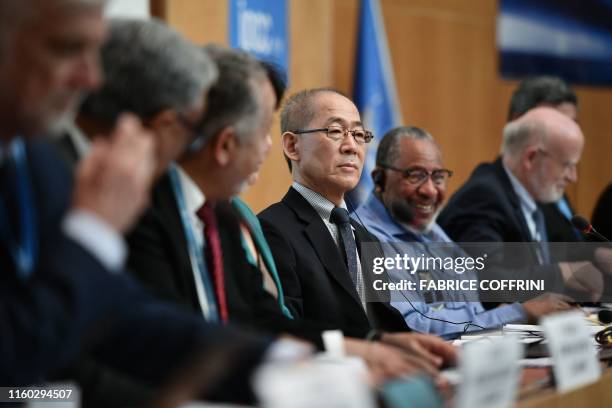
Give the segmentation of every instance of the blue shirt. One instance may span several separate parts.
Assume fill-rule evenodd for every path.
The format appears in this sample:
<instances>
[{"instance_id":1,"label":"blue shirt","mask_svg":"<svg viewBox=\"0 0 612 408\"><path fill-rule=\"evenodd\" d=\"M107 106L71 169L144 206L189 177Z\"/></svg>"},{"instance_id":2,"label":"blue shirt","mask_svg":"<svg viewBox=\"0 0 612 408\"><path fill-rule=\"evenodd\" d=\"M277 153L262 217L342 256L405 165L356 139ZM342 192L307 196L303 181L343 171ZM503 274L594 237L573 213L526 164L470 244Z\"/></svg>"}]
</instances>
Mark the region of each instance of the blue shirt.
<instances>
[{"instance_id":1,"label":"blue shirt","mask_svg":"<svg viewBox=\"0 0 612 408\"><path fill-rule=\"evenodd\" d=\"M416 291L404 291L402 295L411 300L412 306L407 300L401 301L396 296L392 296L392 306L401 312L409 327L417 331L441 335L464 331L467 321L477 326L469 326L468 330L478 330L477 325L487 329L500 327L507 323L526 322L527 317L523 307L519 302L486 311L480 302L465 300L458 291L454 291L449 300L430 303L426 303L423 298L415 299ZM427 232L419 232L395 221L381 202L372 192L367 200L355 211L352 217L362 224L383 243L385 256L392 257L399 253L403 256L406 251L405 243L444 242L451 246L453 251L463 251L453 243L438 224L434 223ZM412 278L416 283L416 277L404 271L398 276L399 271L389 270L389 274L392 282ZM473 276L463 276L467 279L477 279ZM411 245L412 251L418 250ZM445 322L431 319L447 320ZM404 242L404 246L398 245Z\"/></svg>"}]
</instances>

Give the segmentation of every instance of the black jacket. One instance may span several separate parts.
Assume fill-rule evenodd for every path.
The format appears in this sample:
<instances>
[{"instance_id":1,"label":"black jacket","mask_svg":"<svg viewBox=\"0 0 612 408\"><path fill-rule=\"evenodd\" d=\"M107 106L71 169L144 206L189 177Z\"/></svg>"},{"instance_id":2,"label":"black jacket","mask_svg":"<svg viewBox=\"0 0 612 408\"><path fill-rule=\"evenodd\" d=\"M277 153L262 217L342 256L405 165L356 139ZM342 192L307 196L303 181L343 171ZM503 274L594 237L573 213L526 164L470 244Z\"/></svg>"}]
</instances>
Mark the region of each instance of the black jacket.
<instances>
[{"instance_id":1,"label":"black jacket","mask_svg":"<svg viewBox=\"0 0 612 408\"><path fill-rule=\"evenodd\" d=\"M391 331L409 330L400 313L389 305L385 300L367 303L367 314L363 308L340 252L327 228L313 207L295 189L291 188L280 202L272 205L259 214L263 230L274 256L283 286L286 302L296 316L334 326L350 336L363 337L373 328ZM360 225L352 221L359 250L363 243L374 243L378 248L378 240ZM373 275L364 270L364 280L367 288ZM362 265L368 265L367 254L360 250ZM378 253L383 254L379 247Z\"/></svg>"}]
</instances>

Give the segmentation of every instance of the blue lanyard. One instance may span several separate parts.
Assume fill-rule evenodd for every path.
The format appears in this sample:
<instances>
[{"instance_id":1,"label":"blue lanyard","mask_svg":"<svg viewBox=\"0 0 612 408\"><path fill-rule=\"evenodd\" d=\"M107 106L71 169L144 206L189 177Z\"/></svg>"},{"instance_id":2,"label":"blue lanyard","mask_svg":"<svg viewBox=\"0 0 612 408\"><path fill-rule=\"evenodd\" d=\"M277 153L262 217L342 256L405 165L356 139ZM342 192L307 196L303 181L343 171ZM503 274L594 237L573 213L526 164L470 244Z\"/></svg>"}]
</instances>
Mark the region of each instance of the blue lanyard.
<instances>
[{"instance_id":1,"label":"blue lanyard","mask_svg":"<svg viewBox=\"0 0 612 408\"><path fill-rule=\"evenodd\" d=\"M171 164L168 170L175 198L177 202L179 213L187 241L189 254L191 259L195 260L199 275L201 276L210 312L210 316L206 316L208 321L215 322L219 322L219 314L217 308L215 295L213 291L213 287L209 277L203 255L203 249L196 244L196 239L194 234L190 216L187 211L184 197L179 178L178 170L175 164Z\"/></svg>"},{"instance_id":2,"label":"blue lanyard","mask_svg":"<svg viewBox=\"0 0 612 408\"><path fill-rule=\"evenodd\" d=\"M34 207L24 143L22 139L16 138L10 145L9 149L15 165L17 179L9 182L16 182L16 189L19 213L19 228L20 240L10 232L8 211L4 197L0 197L0 236L7 246L16 267L19 278L26 280L32 273L36 262L37 248L37 234L35 220Z\"/></svg>"}]
</instances>

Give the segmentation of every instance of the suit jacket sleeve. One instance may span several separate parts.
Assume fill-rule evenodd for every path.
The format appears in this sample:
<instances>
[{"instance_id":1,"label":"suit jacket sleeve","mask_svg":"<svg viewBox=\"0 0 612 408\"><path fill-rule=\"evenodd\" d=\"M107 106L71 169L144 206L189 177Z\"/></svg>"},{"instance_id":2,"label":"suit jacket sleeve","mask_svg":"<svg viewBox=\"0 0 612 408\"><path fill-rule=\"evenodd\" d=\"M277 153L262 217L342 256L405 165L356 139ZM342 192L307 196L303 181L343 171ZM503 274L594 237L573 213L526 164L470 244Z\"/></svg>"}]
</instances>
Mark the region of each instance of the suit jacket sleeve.
<instances>
[{"instance_id":1,"label":"suit jacket sleeve","mask_svg":"<svg viewBox=\"0 0 612 408\"><path fill-rule=\"evenodd\" d=\"M272 252L283 287L286 303L295 318L303 318L303 303L300 283L296 269L296 257L293 249L289 242L274 225L262 217L259 217L263 232Z\"/></svg>"},{"instance_id":2,"label":"suit jacket sleeve","mask_svg":"<svg viewBox=\"0 0 612 408\"><path fill-rule=\"evenodd\" d=\"M467 191L464 191L460 194L454 195L449 205L443 212L440 217L439 223L447 234L456 242L503 242L506 235L504 229L507 221L503 213L499 211L496 201L488 199L493 192L490 188L484 185L475 185Z\"/></svg>"},{"instance_id":3,"label":"suit jacket sleeve","mask_svg":"<svg viewBox=\"0 0 612 408\"><path fill-rule=\"evenodd\" d=\"M534 262L525 261L532 258L532 253L526 245L522 244L518 245L506 244L507 237L516 234L508 229L517 227L505 212L497 196L502 196L502 192L494 190L482 183L474 183L469 189L463 190L453 196L449 205L441 214L439 222L450 237L468 253L473 256L480 256L487 252L486 269L479 275L480 279L503 279L507 280L520 279L546 279L546 291L553 291L560 292L564 291L562 279L558 268L555 264L539 266ZM504 300L504 302L528 299L540 293L523 292L515 294L517 298ZM488 298L491 294L482 292L482 301L487 302L497 301ZM471 246L463 243L482 243L478 250ZM515 237L515 241L521 241L521 237Z\"/></svg>"},{"instance_id":4,"label":"suit jacket sleeve","mask_svg":"<svg viewBox=\"0 0 612 408\"><path fill-rule=\"evenodd\" d=\"M265 290L261 271L247 260L245 251L241 243L240 216L234 207L228 203L218 203L216 209L220 230L220 236L224 252L224 263L227 267L225 271L226 277L226 287L230 309L230 319L257 329L262 329L275 334L287 333L309 341L322 350L323 347L321 331L334 328L319 322L315 322L299 319L291 319L284 315L277 300ZM231 259L227 259L228 253Z\"/></svg>"},{"instance_id":5,"label":"suit jacket sleeve","mask_svg":"<svg viewBox=\"0 0 612 408\"><path fill-rule=\"evenodd\" d=\"M97 320L115 308L117 300L122 298L122 287L118 286L117 277L109 275L92 256L71 240L60 235L55 237L52 247L41 254L40 265L29 282L11 282L12 284L2 285L0 306L0 383L7 385L30 384L37 381L66 364L76 357L81 345L82 336L89 331Z\"/></svg>"},{"instance_id":6,"label":"suit jacket sleeve","mask_svg":"<svg viewBox=\"0 0 612 408\"><path fill-rule=\"evenodd\" d=\"M250 373L271 341L267 338L243 336L230 328L223 329L207 325L200 319L154 301L127 275L110 273L87 250L61 233L60 224L69 202L71 188L69 174L62 172L61 162L49 154L48 147L31 147L28 155L37 208L40 251L36 269L29 280L20 281L4 255L0 260L3 266L0 278L0 384L11 386L37 383L74 361L79 354L91 352L104 364L149 383L157 384L178 368L198 351L213 353L221 347L240 341L246 354L240 361L240 373ZM239 379L245 379L249 375L240 374Z\"/></svg>"},{"instance_id":7,"label":"suit jacket sleeve","mask_svg":"<svg viewBox=\"0 0 612 408\"><path fill-rule=\"evenodd\" d=\"M155 209L150 208L127 238L130 252L128 258L128 272L132 275L157 298L181 305L190 310L199 310L199 304L196 298L195 290L187 296L188 287L179 287L175 270L181 268L181 264L176 258L171 256L168 247L172 244L165 239L155 213ZM188 276L191 280L191 270ZM176 237L177 241L182 237Z\"/></svg>"}]
</instances>

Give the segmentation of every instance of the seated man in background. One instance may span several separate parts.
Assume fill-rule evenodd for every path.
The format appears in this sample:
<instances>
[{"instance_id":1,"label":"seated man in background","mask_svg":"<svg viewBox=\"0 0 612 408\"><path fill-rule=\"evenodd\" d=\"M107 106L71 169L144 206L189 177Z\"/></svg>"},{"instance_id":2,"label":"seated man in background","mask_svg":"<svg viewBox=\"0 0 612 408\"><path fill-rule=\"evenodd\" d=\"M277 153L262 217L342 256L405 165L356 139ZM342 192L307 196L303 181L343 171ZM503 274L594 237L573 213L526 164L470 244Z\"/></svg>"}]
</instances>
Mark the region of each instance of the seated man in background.
<instances>
[{"instance_id":1,"label":"seated man in background","mask_svg":"<svg viewBox=\"0 0 612 408\"><path fill-rule=\"evenodd\" d=\"M550 107L537 107L504 127L501 157L494 162L479 165L467 181L451 198L438 219L438 223L455 242L483 242L487 243L520 242L535 242L523 256L506 259L508 267L514 267L516 273L508 269L508 279L516 279L519 271L530 272L529 279L546 279L547 290L556 291L572 290L585 301L597 301L602 295L603 283L601 272L589 262L556 262L552 260L546 234L546 227L540 204L555 202L560 199L567 185L575 181L577 176L576 166L581 156L584 143L584 137L578 125L565 115Z\"/></svg>"},{"instance_id":2,"label":"seated man in background","mask_svg":"<svg viewBox=\"0 0 612 408\"><path fill-rule=\"evenodd\" d=\"M295 317L317 321L337 327L347 335L359 337L374 336L384 343L404 347L408 353L424 349L434 355L429 359L437 365L454 359L454 349L435 337L408 333L392 333L383 331L404 331L408 329L402 316L386 302L367 302L366 289L372 271L363 271L358 258L366 256L358 244L368 242L376 243L377 239L357 224L351 225L343 195L354 188L359 181L367 142L371 142L372 134L364 129L357 108L349 99L336 90L321 88L302 91L292 96L285 104L281 114L281 126L283 150L289 164L294 182L281 202L272 205L258 215L275 259L288 305Z\"/></svg>"},{"instance_id":3,"label":"seated man in background","mask_svg":"<svg viewBox=\"0 0 612 408\"><path fill-rule=\"evenodd\" d=\"M209 93L208 116L203 117L206 92L218 72L207 57L207 52L196 49L160 23L118 20L111 25L111 37L102 50L102 62L107 74L106 85L86 99L78 121L90 135L102 131L112 124L122 109L137 113L152 131L157 143L158 167L156 173L158 180L153 192L152 205L128 237L130 248L129 266L132 273L160 298L178 303L213 322L230 321L281 332L289 332L309 339L322 347L320 333L325 327L319 324L309 328L306 322L294 322L283 316L275 300L264 292L260 274L253 272L246 261L238 232L238 222L228 205L218 205L214 219L219 215L218 230L222 249L224 272L221 282L213 271L216 266L213 253L202 249L204 243L201 223L197 217L199 206L192 211L179 211L192 204L191 198L201 190L209 203L229 198L243 188L250 172L257 171L267 152L270 142L268 134L272 114L282 91L275 96L264 70L256 61L241 52L209 47L219 65L219 80ZM408 357L382 347L371 348L352 340L347 340L348 351L360 354L386 376L410 373L418 366ZM178 157L192 140L189 150L180 161L185 170L169 162ZM228 310L221 311L221 297ZM139 77L131 77L130 72L140 72ZM215 149L220 147L222 164ZM156 66L156 70L148 70L147 66ZM200 241L195 246L192 239Z\"/></svg>"},{"instance_id":4,"label":"seated man in background","mask_svg":"<svg viewBox=\"0 0 612 408\"><path fill-rule=\"evenodd\" d=\"M161 178L155 187L152 206L128 238L131 250L129 264L132 271L143 283L162 298L178 302L209 320L223 324L231 322L280 334L287 333L307 340L322 348L321 331L335 327L301 319L295 320L283 314L282 305L265 288L260 270L248 262L246 249L241 236L240 219L227 201L245 189L251 176L258 171L269 150L271 142L269 134L274 112L282 93L273 89L269 74L259 62L241 51L209 46L205 49L218 66L219 78L209 91L206 116L192 129L197 138ZM373 369L387 377L407 374L427 365L397 351L383 346L373 349L362 341L346 339L347 352L363 356ZM277 292L282 295L282 286Z\"/></svg>"},{"instance_id":5,"label":"seated man in background","mask_svg":"<svg viewBox=\"0 0 612 408\"><path fill-rule=\"evenodd\" d=\"M441 151L431 135L422 129L408 126L392 129L383 138L378 147L376 158L376 166L372 173L375 189L366 201L355 212L353 217L384 243L385 256L393 258L397 254L407 253L415 258L424 253L433 256L465 256L461 248L434 244L452 242L435 220L445 200L447 183L453 172L444 168ZM526 301L523 305L515 303L486 311L476 297L456 291L450 296L425 302L423 296L415 300L411 291L403 291L407 299L402 301L401 296L396 296L392 305L400 311L411 328L418 331L443 335L462 331L467 324L467 329L479 328L484 329L500 327L504 324L514 322L535 323L543 314L570 309L569 304L562 298L548 296L544 299ZM446 278L477 279L473 271L457 275L450 271L440 271L440 278L446 273ZM397 282L415 277L410 272L391 270L392 281Z\"/></svg>"},{"instance_id":6,"label":"seated man in background","mask_svg":"<svg viewBox=\"0 0 612 408\"><path fill-rule=\"evenodd\" d=\"M2 156L0 183L1 212L6 230L0 245L0 332L0 384L7 386L26 386L44 381L72 362L81 354L93 353L99 361L122 371L153 387L161 385L178 369L200 353L216 353L233 346L242 351L227 361L213 389L225 392L228 399L243 395L247 391L249 373L260 362L271 343L269 339L252 337L231 329L211 326L194 317L154 300L131 279L122 273L125 249L121 235L131 227L146 203L155 164L153 139L134 116L121 117L108 140L94 142L90 154L78 168L74 189L67 170L48 144L33 138L60 129L71 120L83 93L100 85L102 77L98 64L98 51L107 31L103 16L103 1L67 0L60 1L4 0L0 4L0 82L3 90L0 96L0 133Z\"/></svg>"},{"instance_id":7,"label":"seated man in background","mask_svg":"<svg viewBox=\"0 0 612 408\"><path fill-rule=\"evenodd\" d=\"M539 76L523 80L515 90L512 95L509 107L508 121L514 120L534 108L540 106L548 106L556 109L578 123L578 99L574 91L560 78L552 76ZM584 241L581 233L571 224L571 219L574 214L573 210L565 193L558 201L541 205L546 225L547 236L549 242L579 242Z\"/></svg>"}]
</instances>

